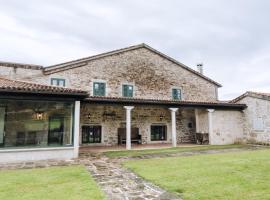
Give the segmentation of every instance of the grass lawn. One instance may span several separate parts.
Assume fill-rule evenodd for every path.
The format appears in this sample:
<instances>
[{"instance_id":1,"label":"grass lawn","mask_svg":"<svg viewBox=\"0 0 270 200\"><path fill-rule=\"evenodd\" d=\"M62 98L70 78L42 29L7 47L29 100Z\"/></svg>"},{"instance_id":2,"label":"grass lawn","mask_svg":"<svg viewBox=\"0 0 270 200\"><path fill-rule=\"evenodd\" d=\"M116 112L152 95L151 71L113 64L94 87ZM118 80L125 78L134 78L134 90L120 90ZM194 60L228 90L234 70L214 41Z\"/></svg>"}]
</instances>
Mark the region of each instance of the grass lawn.
<instances>
[{"instance_id":1,"label":"grass lawn","mask_svg":"<svg viewBox=\"0 0 270 200\"><path fill-rule=\"evenodd\" d=\"M88 199L97 200L104 199L103 194L89 174L83 166L71 166L67 167L56 167L37 169L13 170L0 171L0 199L3 200L90 200Z\"/></svg>"},{"instance_id":2,"label":"grass lawn","mask_svg":"<svg viewBox=\"0 0 270 200\"><path fill-rule=\"evenodd\" d=\"M221 149L240 148L244 148L248 146L246 145L211 145L201 146L197 145L199 146L187 147L182 147L170 148L152 149L138 150L134 150L114 151L110 151L104 152L105 155L112 158L115 157L124 157L122 156L134 157L146 155L161 154L168 154L184 152L199 151L215 149Z\"/></svg>"},{"instance_id":3,"label":"grass lawn","mask_svg":"<svg viewBox=\"0 0 270 200\"><path fill-rule=\"evenodd\" d=\"M134 171L141 176L159 186L168 190L169 191L178 193L186 200L192 200L197 199L204 200L237 200L241 199L248 200L270 200L270 150L257 150L255 151L248 151L207 155L199 155L187 157L176 157L155 159L133 160L125 162L124 165Z\"/></svg>"}]
</instances>

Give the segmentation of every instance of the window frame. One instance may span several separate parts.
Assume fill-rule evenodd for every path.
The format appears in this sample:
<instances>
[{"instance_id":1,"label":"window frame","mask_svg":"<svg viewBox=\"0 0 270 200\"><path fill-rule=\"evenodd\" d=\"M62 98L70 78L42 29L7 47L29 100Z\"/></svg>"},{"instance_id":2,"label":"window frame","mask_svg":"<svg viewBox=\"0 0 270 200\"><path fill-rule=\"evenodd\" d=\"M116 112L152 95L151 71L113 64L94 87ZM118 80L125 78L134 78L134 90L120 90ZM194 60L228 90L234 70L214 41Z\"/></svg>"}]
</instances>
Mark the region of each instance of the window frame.
<instances>
[{"instance_id":1,"label":"window frame","mask_svg":"<svg viewBox=\"0 0 270 200\"><path fill-rule=\"evenodd\" d=\"M62 78L51 78L51 84L52 86L65 87L66 85L66 80ZM64 85L63 83L63 86L61 86L59 85L60 81L63 81ZM56 81L57 83L57 85L54 85L53 82Z\"/></svg>"},{"instance_id":2,"label":"window frame","mask_svg":"<svg viewBox=\"0 0 270 200\"><path fill-rule=\"evenodd\" d=\"M175 101L179 100L179 101L183 100L183 93L181 88L179 88L175 87L171 89L172 100L177 100ZM174 91L178 91L179 89L180 94L179 92L180 96L179 98L175 98Z\"/></svg>"},{"instance_id":3,"label":"window frame","mask_svg":"<svg viewBox=\"0 0 270 200\"><path fill-rule=\"evenodd\" d=\"M107 87L106 82L98 81L94 81L93 84L93 96L106 96L106 85ZM96 94L95 85L96 84L104 84L104 91L102 95L98 94Z\"/></svg>"},{"instance_id":4,"label":"window frame","mask_svg":"<svg viewBox=\"0 0 270 200\"><path fill-rule=\"evenodd\" d=\"M152 142L159 141L167 141L167 129L168 129L166 124L152 124L150 127L150 141L154 141ZM164 132L162 135L162 133L159 133L159 136L161 136L157 139L152 139L152 136L153 132L152 132L154 127L162 127ZM163 134L163 138L162 137Z\"/></svg>"},{"instance_id":5,"label":"window frame","mask_svg":"<svg viewBox=\"0 0 270 200\"><path fill-rule=\"evenodd\" d=\"M132 84L122 84L122 97L128 97L130 98L134 97L134 85ZM129 91L127 89L127 95L125 95L125 87L130 87L131 85L132 89L132 95L130 96L128 95Z\"/></svg>"}]
</instances>

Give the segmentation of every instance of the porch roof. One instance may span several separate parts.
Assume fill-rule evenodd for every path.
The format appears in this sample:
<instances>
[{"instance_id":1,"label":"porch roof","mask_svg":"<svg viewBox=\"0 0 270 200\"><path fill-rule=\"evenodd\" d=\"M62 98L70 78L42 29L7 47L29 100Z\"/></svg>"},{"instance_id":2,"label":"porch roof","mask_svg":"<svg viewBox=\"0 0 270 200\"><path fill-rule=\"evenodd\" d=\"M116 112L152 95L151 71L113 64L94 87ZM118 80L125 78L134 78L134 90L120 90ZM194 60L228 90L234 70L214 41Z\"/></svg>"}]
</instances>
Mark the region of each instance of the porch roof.
<instances>
[{"instance_id":1,"label":"porch roof","mask_svg":"<svg viewBox=\"0 0 270 200\"><path fill-rule=\"evenodd\" d=\"M146 105L161 105L168 106L183 107L204 108L210 108L219 109L217 108L224 109L235 109L242 110L246 108L246 104L241 104L233 103L222 101L191 101L171 100L151 99L132 98L122 97L105 97L95 96L91 96L85 99L84 98L84 102L100 103L124 104L125 105L129 104L133 105L137 104Z\"/></svg>"},{"instance_id":2,"label":"porch roof","mask_svg":"<svg viewBox=\"0 0 270 200\"><path fill-rule=\"evenodd\" d=\"M86 97L88 94L86 91L75 89L64 87L52 86L46 85L23 81L13 80L1 77L0 78L0 94L16 94L14 93L23 94L37 94L58 95L62 95Z\"/></svg>"}]
</instances>

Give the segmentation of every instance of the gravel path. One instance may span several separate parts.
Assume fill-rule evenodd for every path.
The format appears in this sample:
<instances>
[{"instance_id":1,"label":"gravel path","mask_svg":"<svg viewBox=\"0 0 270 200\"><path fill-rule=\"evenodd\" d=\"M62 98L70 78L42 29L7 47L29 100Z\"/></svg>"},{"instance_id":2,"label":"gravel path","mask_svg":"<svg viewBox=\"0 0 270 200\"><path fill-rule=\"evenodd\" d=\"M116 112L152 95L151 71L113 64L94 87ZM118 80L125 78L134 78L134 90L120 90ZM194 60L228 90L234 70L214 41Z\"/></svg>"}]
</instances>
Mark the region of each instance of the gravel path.
<instances>
[{"instance_id":1,"label":"gravel path","mask_svg":"<svg viewBox=\"0 0 270 200\"><path fill-rule=\"evenodd\" d=\"M148 200L152 199L173 200L177 200L182 199L174 194L169 193L162 189L150 183L139 177L134 173L122 167L121 162L126 158L120 159L110 159L104 156L100 157L92 157L85 156L80 158L80 163L85 165L96 181L98 183L109 199L116 200Z\"/></svg>"}]
</instances>

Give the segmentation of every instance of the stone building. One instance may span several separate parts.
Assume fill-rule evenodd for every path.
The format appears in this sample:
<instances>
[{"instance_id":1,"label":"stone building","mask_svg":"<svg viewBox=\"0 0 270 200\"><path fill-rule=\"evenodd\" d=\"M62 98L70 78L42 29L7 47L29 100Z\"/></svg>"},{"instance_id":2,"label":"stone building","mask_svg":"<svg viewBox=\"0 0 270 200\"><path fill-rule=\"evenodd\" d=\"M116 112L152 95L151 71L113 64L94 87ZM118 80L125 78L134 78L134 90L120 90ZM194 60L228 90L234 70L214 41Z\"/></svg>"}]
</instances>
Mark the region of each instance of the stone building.
<instances>
[{"instance_id":1,"label":"stone building","mask_svg":"<svg viewBox=\"0 0 270 200\"><path fill-rule=\"evenodd\" d=\"M32 152L23 159L38 159L42 148L43 152L42 158L60 158L64 156L58 152L70 149L76 153L64 157L76 157L80 146L109 146L125 144L129 150L133 143L143 144L170 143L174 146L184 143L196 143L199 136L204 137L212 144L230 144L243 141L246 137L244 115L246 106L245 102L226 102L218 100L218 88L222 86L215 81L162 53L144 44L126 48L46 67L34 65L0 62L0 73L2 84L0 80L0 110L2 110L0 117L0 144L2 148L0 152L0 158L8 155L11 161L19 157L11 157L16 152L23 156L26 149ZM54 93L56 87L66 92ZM34 88L47 88L47 93ZM57 105L52 104L55 98L59 101ZM13 89L13 82L19 86Z\"/></svg>"},{"instance_id":2,"label":"stone building","mask_svg":"<svg viewBox=\"0 0 270 200\"><path fill-rule=\"evenodd\" d=\"M266 144L270 145L270 93L265 93L251 92L249 91L231 101L232 102L238 103L242 103L247 105L247 108L243 111L244 131L245 135L244 136L245 140L252 143Z\"/></svg>"}]
</instances>

